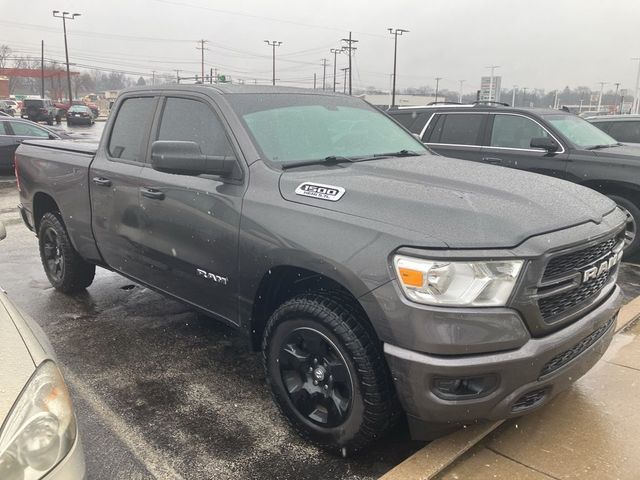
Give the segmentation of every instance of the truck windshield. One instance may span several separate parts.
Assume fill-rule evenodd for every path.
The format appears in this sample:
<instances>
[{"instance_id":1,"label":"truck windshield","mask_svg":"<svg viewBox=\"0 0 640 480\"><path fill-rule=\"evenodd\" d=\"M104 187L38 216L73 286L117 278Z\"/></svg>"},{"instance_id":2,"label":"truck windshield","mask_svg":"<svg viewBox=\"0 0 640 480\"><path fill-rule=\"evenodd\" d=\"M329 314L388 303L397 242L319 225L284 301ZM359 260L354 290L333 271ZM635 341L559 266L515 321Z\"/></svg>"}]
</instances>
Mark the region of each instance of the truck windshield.
<instances>
[{"instance_id":1,"label":"truck windshield","mask_svg":"<svg viewBox=\"0 0 640 480\"><path fill-rule=\"evenodd\" d=\"M562 134L578 148L589 149L598 147L613 146L619 144L616 140L601 130L585 120L574 115L566 114L547 114L542 117L552 125Z\"/></svg>"},{"instance_id":2,"label":"truck windshield","mask_svg":"<svg viewBox=\"0 0 640 480\"><path fill-rule=\"evenodd\" d=\"M389 152L411 151L419 154L427 153L427 149L416 139L383 114L361 100L349 97L301 94L235 94L226 97L245 125L264 159L279 163L297 162L335 157L351 158L355 160Z\"/></svg>"}]
</instances>

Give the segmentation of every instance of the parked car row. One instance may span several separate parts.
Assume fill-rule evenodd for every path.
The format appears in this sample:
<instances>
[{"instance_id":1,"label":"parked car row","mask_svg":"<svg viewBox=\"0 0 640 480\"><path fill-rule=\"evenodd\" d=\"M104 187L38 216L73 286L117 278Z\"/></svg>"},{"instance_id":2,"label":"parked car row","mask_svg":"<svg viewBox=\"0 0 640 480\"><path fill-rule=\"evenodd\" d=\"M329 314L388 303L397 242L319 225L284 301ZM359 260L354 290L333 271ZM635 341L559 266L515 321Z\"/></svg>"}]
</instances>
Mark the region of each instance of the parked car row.
<instances>
[{"instance_id":1,"label":"parked car row","mask_svg":"<svg viewBox=\"0 0 640 480\"><path fill-rule=\"evenodd\" d=\"M640 149L625 145L584 119L561 110L514 108L500 104L480 102L472 105L434 105L422 107L408 107L389 110L388 114L412 132L434 151L444 156L534 172L570 181L593 189L611 198L623 209L629 220L626 233L627 255L631 255L638 251L640 239L637 230L640 223ZM633 131L635 122L624 120L608 120L604 117L597 117L593 122L603 129Z\"/></svg>"}]
</instances>

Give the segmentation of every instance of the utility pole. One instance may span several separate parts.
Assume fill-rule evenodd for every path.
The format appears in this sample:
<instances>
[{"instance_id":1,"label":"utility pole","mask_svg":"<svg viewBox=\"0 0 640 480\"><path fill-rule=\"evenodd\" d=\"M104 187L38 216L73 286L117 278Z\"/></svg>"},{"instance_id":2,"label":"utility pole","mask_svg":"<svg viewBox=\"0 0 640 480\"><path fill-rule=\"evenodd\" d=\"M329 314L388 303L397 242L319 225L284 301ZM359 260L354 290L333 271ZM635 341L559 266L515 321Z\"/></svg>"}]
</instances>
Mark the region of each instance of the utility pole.
<instances>
[{"instance_id":1,"label":"utility pole","mask_svg":"<svg viewBox=\"0 0 640 480\"><path fill-rule=\"evenodd\" d=\"M340 70L344 72L343 89L343 94L346 94L347 80L347 71L349 71L349 68L347 67Z\"/></svg>"},{"instance_id":2,"label":"utility pole","mask_svg":"<svg viewBox=\"0 0 640 480\"><path fill-rule=\"evenodd\" d=\"M515 103L516 95L517 85L513 85L512 94L512 99L511 106L514 107L515 107Z\"/></svg>"},{"instance_id":3,"label":"utility pole","mask_svg":"<svg viewBox=\"0 0 640 480\"><path fill-rule=\"evenodd\" d=\"M556 88L554 95L554 100L553 109L557 109L558 107L558 91Z\"/></svg>"},{"instance_id":4,"label":"utility pole","mask_svg":"<svg viewBox=\"0 0 640 480\"><path fill-rule=\"evenodd\" d=\"M500 68L500 66L498 65L491 65L486 67L484 67L491 70L490 78L489 97L488 101L494 101L496 97L495 95L494 88L494 75L495 69Z\"/></svg>"},{"instance_id":5,"label":"utility pole","mask_svg":"<svg viewBox=\"0 0 640 480\"><path fill-rule=\"evenodd\" d=\"M400 29L396 28L395 30L392 28L388 28L389 33L394 36L394 48L393 71L392 97L391 108L395 107L396 76L397 54L397 42L398 36L409 32L408 30Z\"/></svg>"},{"instance_id":6,"label":"utility pole","mask_svg":"<svg viewBox=\"0 0 640 480\"><path fill-rule=\"evenodd\" d=\"M176 76L177 84L180 84L180 71L181 70L177 69L174 71L176 72Z\"/></svg>"},{"instance_id":7,"label":"utility pole","mask_svg":"<svg viewBox=\"0 0 640 480\"><path fill-rule=\"evenodd\" d=\"M614 103L614 113L617 113L617 101L619 86L620 86L620 82L616 82L618 83L614 83L615 87L616 87L614 96L614 100L613 105Z\"/></svg>"},{"instance_id":8,"label":"utility pole","mask_svg":"<svg viewBox=\"0 0 640 480\"><path fill-rule=\"evenodd\" d=\"M204 68L204 54L205 50L209 50L205 47L205 44L209 41L202 39L197 42L201 45L198 47L196 47L196 49L201 50L201 83L204 83L205 79Z\"/></svg>"},{"instance_id":9,"label":"utility pole","mask_svg":"<svg viewBox=\"0 0 640 480\"><path fill-rule=\"evenodd\" d=\"M604 85L608 84L605 82L598 82L600 86L600 90L598 100L597 111L599 112L601 108L602 98Z\"/></svg>"},{"instance_id":10,"label":"utility pole","mask_svg":"<svg viewBox=\"0 0 640 480\"><path fill-rule=\"evenodd\" d=\"M322 58L321 61L322 61L323 69L322 88L323 92L326 88L326 72L327 60L326 58Z\"/></svg>"},{"instance_id":11,"label":"utility pole","mask_svg":"<svg viewBox=\"0 0 640 480\"><path fill-rule=\"evenodd\" d=\"M41 43L41 98L44 99L45 97L45 87L44 66L44 40L42 40Z\"/></svg>"},{"instance_id":12,"label":"utility pole","mask_svg":"<svg viewBox=\"0 0 640 480\"><path fill-rule=\"evenodd\" d=\"M632 108L633 113L638 114L640 106L640 100L639 96L640 92L640 57L636 57L631 59L638 62L638 67L635 86L634 97Z\"/></svg>"},{"instance_id":13,"label":"utility pole","mask_svg":"<svg viewBox=\"0 0 640 480\"><path fill-rule=\"evenodd\" d=\"M72 94L70 72L67 37L66 26L66 19L73 20L82 14L76 13L71 14L68 12L61 12L57 10L53 10L53 16L57 18L62 18L63 22L63 26L65 49L66 64L67 80L68 93L69 101L70 106L72 102Z\"/></svg>"},{"instance_id":14,"label":"utility pole","mask_svg":"<svg viewBox=\"0 0 640 480\"><path fill-rule=\"evenodd\" d=\"M348 44L343 48L348 52L349 60L348 64L349 80L348 78L349 84L349 95L352 95L352 57L353 51L358 49L352 45L358 42L358 40L352 39L352 32L349 32L349 37L340 40Z\"/></svg>"},{"instance_id":15,"label":"utility pole","mask_svg":"<svg viewBox=\"0 0 640 480\"><path fill-rule=\"evenodd\" d=\"M439 85L439 81L444 77L435 77L436 82L435 97L435 101L437 104L438 99Z\"/></svg>"},{"instance_id":16,"label":"utility pole","mask_svg":"<svg viewBox=\"0 0 640 480\"><path fill-rule=\"evenodd\" d=\"M264 42L268 45L272 47L272 85L276 86L275 85L276 79L275 58L276 47L279 47L282 43L281 41L277 41L273 40L273 41L264 40Z\"/></svg>"},{"instance_id":17,"label":"utility pole","mask_svg":"<svg viewBox=\"0 0 640 480\"><path fill-rule=\"evenodd\" d=\"M462 103L463 91L463 85L465 81L466 80L459 80L460 87L459 92L459 103Z\"/></svg>"},{"instance_id":18,"label":"utility pole","mask_svg":"<svg viewBox=\"0 0 640 480\"><path fill-rule=\"evenodd\" d=\"M211 84L213 83L213 79L214 69L212 68L210 68L210 72L209 81L210 79L209 83Z\"/></svg>"},{"instance_id":19,"label":"utility pole","mask_svg":"<svg viewBox=\"0 0 640 480\"><path fill-rule=\"evenodd\" d=\"M155 85L155 76L156 72L154 69L152 72L152 85Z\"/></svg>"},{"instance_id":20,"label":"utility pole","mask_svg":"<svg viewBox=\"0 0 640 480\"><path fill-rule=\"evenodd\" d=\"M330 52L334 54L333 75L333 92L337 91L336 90L336 78L337 58L337 54L341 53L345 50L341 49L331 49Z\"/></svg>"},{"instance_id":21,"label":"utility pole","mask_svg":"<svg viewBox=\"0 0 640 480\"><path fill-rule=\"evenodd\" d=\"M523 91L522 106L526 108L525 98L526 100L527 87L523 87L522 89Z\"/></svg>"}]
</instances>

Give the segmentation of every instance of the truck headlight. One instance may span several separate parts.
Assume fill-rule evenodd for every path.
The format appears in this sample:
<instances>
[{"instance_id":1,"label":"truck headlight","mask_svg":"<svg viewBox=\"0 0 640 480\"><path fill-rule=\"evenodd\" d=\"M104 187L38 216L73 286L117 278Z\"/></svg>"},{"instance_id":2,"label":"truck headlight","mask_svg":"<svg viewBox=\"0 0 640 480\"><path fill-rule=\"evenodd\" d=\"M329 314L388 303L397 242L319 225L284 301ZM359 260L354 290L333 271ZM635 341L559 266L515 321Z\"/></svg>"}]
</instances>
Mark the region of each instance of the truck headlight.
<instances>
[{"instance_id":1,"label":"truck headlight","mask_svg":"<svg viewBox=\"0 0 640 480\"><path fill-rule=\"evenodd\" d=\"M394 266L399 283L404 293L409 299L419 303L442 306L504 306L512 293L523 264L523 260L479 261L454 261L432 260L396 255L394 259Z\"/></svg>"},{"instance_id":2,"label":"truck headlight","mask_svg":"<svg viewBox=\"0 0 640 480\"><path fill-rule=\"evenodd\" d=\"M0 477L4 480L31 480L40 479L58 464L70 451L75 441L77 429L70 396L58 367L51 361L45 361L40 365L23 390L11 411L0 434Z\"/></svg>"}]
</instances>

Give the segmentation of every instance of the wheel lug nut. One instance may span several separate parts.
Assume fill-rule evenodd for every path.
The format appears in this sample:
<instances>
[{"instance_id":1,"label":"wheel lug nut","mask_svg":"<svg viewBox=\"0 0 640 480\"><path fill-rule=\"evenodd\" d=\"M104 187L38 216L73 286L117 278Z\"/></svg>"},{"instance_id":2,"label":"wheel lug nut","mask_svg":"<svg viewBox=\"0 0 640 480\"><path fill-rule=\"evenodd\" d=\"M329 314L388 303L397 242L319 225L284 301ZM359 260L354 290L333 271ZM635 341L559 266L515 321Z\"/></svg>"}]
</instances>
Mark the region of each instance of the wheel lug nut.
<instances>
[{"instance_id":1,"label":"wheel lug nut","mask_svg":"<svg viewBox=\"0 0 640 480\"><path fill-rule=\"evenodd\" d=\"M325 384L324 387L325 390L329 390L327 389L329 388L327 384Z\"/></svg>"},{"instance_id":2,"label":"wheel lug nut","mask_svg":"<svg viewBox=\"0 0 640 480\"><path fill-rule=\"evenodd\" d=\"M308 370L310 373L313 372L313 367L310 366Z\"/></svg>"},{"instance_id":3,"label":"wheel lug nut","mask_svg":"<svg viewBox=\"0 0 640 480\"><path fill-rule=\"evenodd\" d=\"M316 380L314 380L313 383L314 385L318 385L318 381Z\"/></svg>"}]
</instances>

